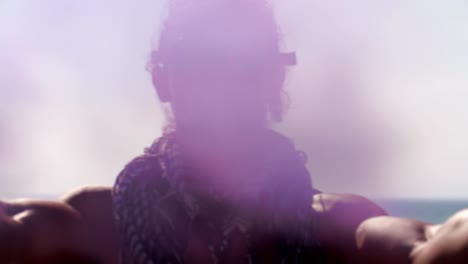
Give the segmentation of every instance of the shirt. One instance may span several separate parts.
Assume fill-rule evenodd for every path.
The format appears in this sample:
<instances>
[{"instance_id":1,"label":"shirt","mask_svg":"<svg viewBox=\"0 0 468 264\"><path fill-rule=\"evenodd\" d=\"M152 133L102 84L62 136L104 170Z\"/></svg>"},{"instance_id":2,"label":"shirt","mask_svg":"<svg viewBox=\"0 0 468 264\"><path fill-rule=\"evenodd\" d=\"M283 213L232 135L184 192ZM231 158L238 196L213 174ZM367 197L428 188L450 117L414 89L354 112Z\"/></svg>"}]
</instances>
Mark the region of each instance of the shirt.
<instances>
[{"instance_id":1,"label":"shirt","mask_svg":"<svg viewBox=\"0 0 468 264\"><path fill-rule=\"evenodd\" d=\"M198 192L191 189L186 176L192 172L180 152L175 132L169 133L158 139L140 156L129 162L118 176L112 192L115 216L120 239L120 264L183 263L325 263L320 244L314 237L317 227L315 223L316 216L311 208L312 196L319 191L312 188L310 177L305 165L305 156L295 149L291 141L278 133L267 130L261 140L259 152L252 155L255 175L250 176L235 197L213 191Z\"/></svg>"}]
</instances>

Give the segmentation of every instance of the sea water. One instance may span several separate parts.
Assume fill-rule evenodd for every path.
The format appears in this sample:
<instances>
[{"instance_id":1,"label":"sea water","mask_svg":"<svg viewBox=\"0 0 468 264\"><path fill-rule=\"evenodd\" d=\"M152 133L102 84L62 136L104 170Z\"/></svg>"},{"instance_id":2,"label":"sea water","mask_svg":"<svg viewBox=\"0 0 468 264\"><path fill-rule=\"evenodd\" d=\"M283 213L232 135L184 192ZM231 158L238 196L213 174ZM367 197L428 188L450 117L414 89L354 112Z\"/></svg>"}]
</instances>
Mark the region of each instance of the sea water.
<instances>
[{"instance_id":1,"label":"sea water","mask_svg":"<svg viewBox=\"0 0 468 264\"><path fill-rule=\"evenodd\" d=\"M395 216L409 218L428 222L436 224L444 222L449 217L458 211L464 209L468 209L468 200L442 200L420 199L375 199L374 201L386 210L390 215Z\"/></svg>"},{"instance_id":2,"label":"sea water","mask_svg":"<svg viewBox=\"0 0 468 264\"><path fill-rule=\"evenodd\" d=\"M371 199L376 203L386 210L390 215L400 217L408 218L427 222L436 224L445 222L452 214L463 209L468 209L468 200L446 200L424 199ZM55 200L61 195L13 195L3 195L0 200L4 199L7 200L17 198L24 198L26 197L36 199Z\"/></svg>"}]
</instances>

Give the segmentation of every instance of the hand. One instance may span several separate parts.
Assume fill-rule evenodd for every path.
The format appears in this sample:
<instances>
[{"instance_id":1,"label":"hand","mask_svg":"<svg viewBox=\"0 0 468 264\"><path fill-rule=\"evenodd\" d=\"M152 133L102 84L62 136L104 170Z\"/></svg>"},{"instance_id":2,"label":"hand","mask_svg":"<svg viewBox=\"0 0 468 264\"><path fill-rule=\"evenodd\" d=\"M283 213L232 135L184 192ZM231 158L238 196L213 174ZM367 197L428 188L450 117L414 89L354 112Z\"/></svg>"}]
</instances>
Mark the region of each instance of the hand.
<instances>
[{"instance_id":1,"label":"hand","mask_svg":"<svg viewBox=\"0 0 468 264\"><path fill-rule=\"evenodd\" d=\"M465 264L468 257L468 208L455 214L444 223L431 231L427 243L422 244L415 248L412 253L413 263L416 264Z\"/></svg>"}]
</instances>

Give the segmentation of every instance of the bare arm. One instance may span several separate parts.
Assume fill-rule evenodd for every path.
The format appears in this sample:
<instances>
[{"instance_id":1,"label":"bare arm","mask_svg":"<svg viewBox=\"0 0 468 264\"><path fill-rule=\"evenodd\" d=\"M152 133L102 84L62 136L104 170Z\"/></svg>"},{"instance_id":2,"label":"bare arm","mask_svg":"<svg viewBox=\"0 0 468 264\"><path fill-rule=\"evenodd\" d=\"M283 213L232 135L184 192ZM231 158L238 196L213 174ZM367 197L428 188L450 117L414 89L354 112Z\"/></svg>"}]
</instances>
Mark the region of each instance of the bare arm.
<instances>
[{"instance_id":1,"label":"bare arm","mask_svg":"<svg viewBox=\"0 0 468 264\"><path fill-rule=\"evenodd\" d=\"M92 254L98 256L106 263L117 263L118 245L118 239L113 212L111 192L112 188L107 186L82 186L62 196L59 200L75 209L81 215L81 219L85 228L86 240Z\"/></svg>"},{"instance_id":2,"label":"bare arm","mask_svg":"<svg viewBox=\"0 0 468 264\"><path fill-rule=\"evenodd\" d=\"M356 231L356 242L361 263L403 264L408 263L412 263L411 252L417 246L427 241L427 231L431 224L424 222L388 216L383 216L369 219L360 224Z\"/></svg>"},{"instance_id":3,"label":"bare arm","mask_svg":"<svg viewBox=\"0 0 468 264\"><path fill-rule=\"evenodd\" d=\"M71 207L63 203L58 202L22 199L7 202L3 202L3 211L0 215L0 245L2 245L0 256L0 263L81 263L99 263L98 260L91 256L84 242L82 221L79 213Z\"/></svg>"},{"instance_id":4,"label":"bare arm","mask_svg":"<svg viewBox=\"0 0 468 264\"><path fill-rule=\"evenodd\" d=\"M363 222L357 229L356 235L358 250L361 258L361 263L416 264L460 264L465 263L468 258L468 210L464 210L456 214L443 224L439 225L433 225L429 223L408 219L393 217L381 217L371 218Z\"/></svg>"},{"instance_id":5,"label":"bare arm","mask_svg":"<svg viewBox=\"0 0 468 264\"><path fill-rule=\"evenodd\" d=\"M413 250L411 255L414 264L460 264L467 263L468 259L468 209L466 209L457 213L451 217L443 224L439 226L433 226L429 229L427 242L416 246Z\"/></svg>"}]
</instances>

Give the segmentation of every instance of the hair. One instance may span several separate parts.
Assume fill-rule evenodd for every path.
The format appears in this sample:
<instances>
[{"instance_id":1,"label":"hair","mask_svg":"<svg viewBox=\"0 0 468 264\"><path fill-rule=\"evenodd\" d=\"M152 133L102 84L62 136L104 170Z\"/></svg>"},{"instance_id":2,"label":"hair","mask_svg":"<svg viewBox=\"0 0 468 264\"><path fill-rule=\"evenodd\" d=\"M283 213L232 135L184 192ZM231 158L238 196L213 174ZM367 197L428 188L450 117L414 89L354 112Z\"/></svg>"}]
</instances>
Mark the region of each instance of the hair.
<instances>
[{"instance_id":1,"label":"hair","mask_svg":"<svg viewBox=\"0 0 468 264\"><path fill-rule=\"evenodd\" d=\"M153 51L148 66L148 70L155 74L155 67L162 68L181 57L178 53L182 50L186 52L202 47L219 44L212 42L226 41L219 33L231 34L226 27L235 27L235 32L242 32L254 36L256 40L247 44L245 57L249 59L253 58L266 63L271 72L267 72L269 81L266 96L267 109L272 121L281 122L285 107L283 86L286 72L285 63L281 61L280 44L280 35L271 5L264 0L170 0L168 8L168 15L160 33L157 47L157 51ZM260 72L263 65L256 66ZM224 42L220 45L232 44ZM247 53L254 51L253 55ZM232 40L232 35L227 39ZM243 37L240 41L248 38Z\"/></svg>"}]
</instances>

